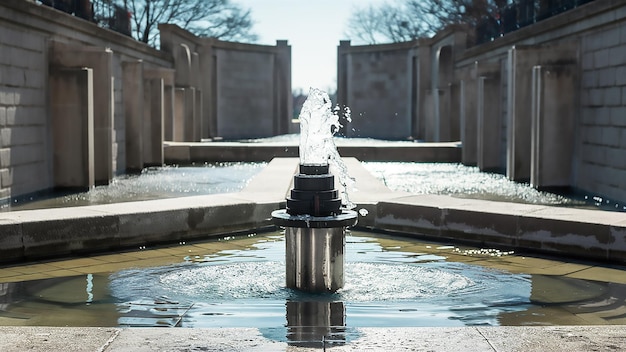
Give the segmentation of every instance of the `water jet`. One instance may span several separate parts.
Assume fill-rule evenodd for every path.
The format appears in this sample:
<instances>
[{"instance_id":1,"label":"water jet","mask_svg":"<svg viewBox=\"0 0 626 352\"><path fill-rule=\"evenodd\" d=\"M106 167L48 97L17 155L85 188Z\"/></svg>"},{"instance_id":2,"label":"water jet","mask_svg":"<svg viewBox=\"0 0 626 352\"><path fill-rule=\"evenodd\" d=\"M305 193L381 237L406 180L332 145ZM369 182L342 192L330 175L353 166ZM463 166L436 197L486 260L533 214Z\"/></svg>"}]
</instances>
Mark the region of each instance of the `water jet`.
<instances>
[{"instance_id":1,"label":"water jet","mask_svg":"<svg viewBox=\"0 0 626 352\"><path fill-rule=\"evenodd\" d=\"M336 164L340 171L340 181L344 187L344 199L346 204L350 204L347 194L347 183L348 177L332 139L334 132L340 127L337 115L331 112L328 94L316 89L311 89L309 96L303 106L300 116L300 158L299 173L294 176L292 189L286 203L286 208L272 212L272 218L275 225L285 227L286 253L286 287L311 292L334 292L344 286L344 264L345 228L356 225L357 217L356 212L342 207L342 200L339 196L339 192L335 187L335 177L329 171L329 160Z\"/></svg>"}]
</instances>

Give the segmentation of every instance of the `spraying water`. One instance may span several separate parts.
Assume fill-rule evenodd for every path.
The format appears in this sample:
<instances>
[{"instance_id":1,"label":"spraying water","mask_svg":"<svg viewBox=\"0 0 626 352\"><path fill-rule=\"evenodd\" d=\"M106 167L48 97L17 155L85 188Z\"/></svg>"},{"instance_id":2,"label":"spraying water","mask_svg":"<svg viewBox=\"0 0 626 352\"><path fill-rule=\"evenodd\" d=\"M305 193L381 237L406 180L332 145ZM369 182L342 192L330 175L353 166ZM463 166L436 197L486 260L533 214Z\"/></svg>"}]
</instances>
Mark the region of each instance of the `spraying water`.
<instances>
[{"instance_id":1,"label":"spraying water","mask_svg":"<svg viewBox=\"0 0 626 352\"><path fill-rule=\"evenodd\" d=\"M349 174L346 166L339 154L333 139L334 134L342 127L339 121L338 110L332 110L331 100L326 92L315 88L311 88L307 99L304 103L299 117L300 123L300 143L299 148L300 160L300 164L309 165L324 165L329 164L335 168L341 185L342 205L348 209L352 209L356 207L349 199L348 190L353 187L355 180ZM350 118L348 113L347 119Z\"/></svg>"}]
</instances>

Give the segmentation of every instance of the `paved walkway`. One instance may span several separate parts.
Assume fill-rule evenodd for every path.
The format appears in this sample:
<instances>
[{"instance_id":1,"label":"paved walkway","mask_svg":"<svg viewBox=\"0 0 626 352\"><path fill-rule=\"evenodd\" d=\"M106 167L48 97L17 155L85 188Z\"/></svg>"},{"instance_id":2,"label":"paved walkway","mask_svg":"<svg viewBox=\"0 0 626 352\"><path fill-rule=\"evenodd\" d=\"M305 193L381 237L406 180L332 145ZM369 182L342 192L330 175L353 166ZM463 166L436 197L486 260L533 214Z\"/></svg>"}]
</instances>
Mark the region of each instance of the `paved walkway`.
<instances>
[{"instance_id":1,"label":"paved walkway","mask_svg":"<svg viewBox=\"0 0 626 352\"><path fill-rule=\"evenodd\" d=\"M76 352L87 351L117 352L172 351L311 351L324 349L330 351L497 351L539 351L543 352L558 351L622 351L626 349L626 329L622 326L560 326L556 327L474 327L452 328L363 328L355 330L351 340L346 342L310 344L299 346L297 342L288 343L269 340L262 336L258 329L249 328L194 329L134 328L125 329L113 328L0 327L0 351L8 352L19 351L72 351Z\"/></svg>"}]
</instances>

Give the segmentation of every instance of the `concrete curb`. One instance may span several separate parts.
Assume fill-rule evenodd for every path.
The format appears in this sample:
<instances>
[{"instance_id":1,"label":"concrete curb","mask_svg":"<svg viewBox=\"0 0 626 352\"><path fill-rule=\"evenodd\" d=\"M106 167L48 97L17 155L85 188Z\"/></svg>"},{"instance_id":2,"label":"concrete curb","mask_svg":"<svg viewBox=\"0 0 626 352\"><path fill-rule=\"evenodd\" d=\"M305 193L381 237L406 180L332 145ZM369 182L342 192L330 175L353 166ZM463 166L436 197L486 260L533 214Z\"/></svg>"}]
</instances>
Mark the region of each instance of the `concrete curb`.
<instances>
[{"instance_id":1,"label":"concrete curb","mask_svg":"<svg viewBox=\"0 0 626 352\"><path fill-rule=\"evenodd\" d=\"M166 163L189 164L195 162L213 162L236 161L250 162L259 161L269 161L276 157L285 158L293 158L299 155L299 148L297 144L291 143L284 144L278 143L205 142L201 143L176 142L164 142L164 157ZM460 162L462 150L459 143L454 142L442 143L420 143L394 142L379 143L373 142L367 145L337 145L338 152L345 158L356 158L362 161L391 161L414 162Z\"/></svg>"},{"instance_id":2,"label":"concrete curb","mask_svg":"<svg viewBox=\"0 0 626 352\"><path fill-rule=\"evenodd\" d=\"M485 246L494 245L559 255L620 263L626 263L626 214L622 213L560 207L496 202L457 198L435 195L422 195L396 198L378 203L374 224L367 227L374 230L395 231L405 233L420 233L442 240L461 241Z\"/></svg>"},{"instance_id":3,"label":"concrete curb","mask_svg":"<svg viewBox=\"0 0 626 352\"><path fill-rule=\"evenodd\" d=\"M270 215L272 211L284 207L285 196L289 190L299 160L295 158L276 158L239 193L224 194L80 207L7 212L0 214L0 261L8 262L122 249L128 247L206 238L242 231L251 231L271 227ZM448 241L462 241L479 245L494 245L559 255L626 264L626 217L624 213L465 199L436 195L412 195L390 191L376 179L354 158L344 158L350 172L357 180L352 200L369 214L359 217L358 228L397 232L406 235L429 236Z\"/></svg>"}]
</instances>

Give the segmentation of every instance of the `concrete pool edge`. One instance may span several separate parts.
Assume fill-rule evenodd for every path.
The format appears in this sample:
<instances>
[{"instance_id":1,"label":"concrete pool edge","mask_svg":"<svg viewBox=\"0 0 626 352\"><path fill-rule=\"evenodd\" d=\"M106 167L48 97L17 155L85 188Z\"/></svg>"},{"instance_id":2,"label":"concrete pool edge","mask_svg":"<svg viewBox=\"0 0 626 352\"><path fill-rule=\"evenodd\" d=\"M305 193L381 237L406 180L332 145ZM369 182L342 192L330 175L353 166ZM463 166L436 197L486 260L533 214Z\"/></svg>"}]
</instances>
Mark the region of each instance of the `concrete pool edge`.
<instances>
[{"instance_id":1,"label":"concrete pool edge","mask_svg":"<svg viewBox=\"0 0 626 352\"><path fill-rule=\"evenodd\" d=\"M239 193L222 194L78 207L19 211L0 213L0 262L10 262L106 251L151 244L206 238L244 231L253 231L271 226L270 215L272 210L284 207L284 199L291 186L292 177L298 166L298 158L275 158ZM368 215L359 217L359 228L428 236L450 241L459 240L479 245L497 245L516 249L538 251L552 254L626 264L626 213L466 199L437 195L414 195L390 191L364 168L356 158L344 158L348 168L357 181L352 197L358 208L367 210Z\"/></svg>"},{"instance_id":2,"label":"concrete pool edge","mask_svg":"<svg viewBox=\"0 0 626 352\"><path fill-rule=\"evenodd\" d=\"M166 141L164 145L164 159L167 164L181 164L202 163L207 161L218 162L236 161L241 162L269 161L276 157L286 158L299 157L299 147L297 142L288 143L274 142L174 142ZM341 156L356 158L362 161L391 161L414 162L461 162L462 150L460 142L428 142L412 143L404 141L381 141L371 140L365 145L346 145L338 142L337 149Z\"/></svg>"},{"instance_id":3,"label":"concrete pool edge","mask_svg":"<svg viewBox=\"0 0 626 352\"><path fill-rule=\"evenodd\" d=\"M153 328L39 327L0 327L0 351L62 351L70 347L74 351L166 351L210 350L215 351L276 351L280 350L299 351L327 350L334 351L400 351L404 350L453 351L568 351L619 350L626 348L626 336L622 326L599 326L487 327L418 327L386 328L355 328L354 337L344 343L334 344L308 341L304 344L291 343L269 339L257 328L197 328L175 329Z\"/></svg>"}]
</instances>

